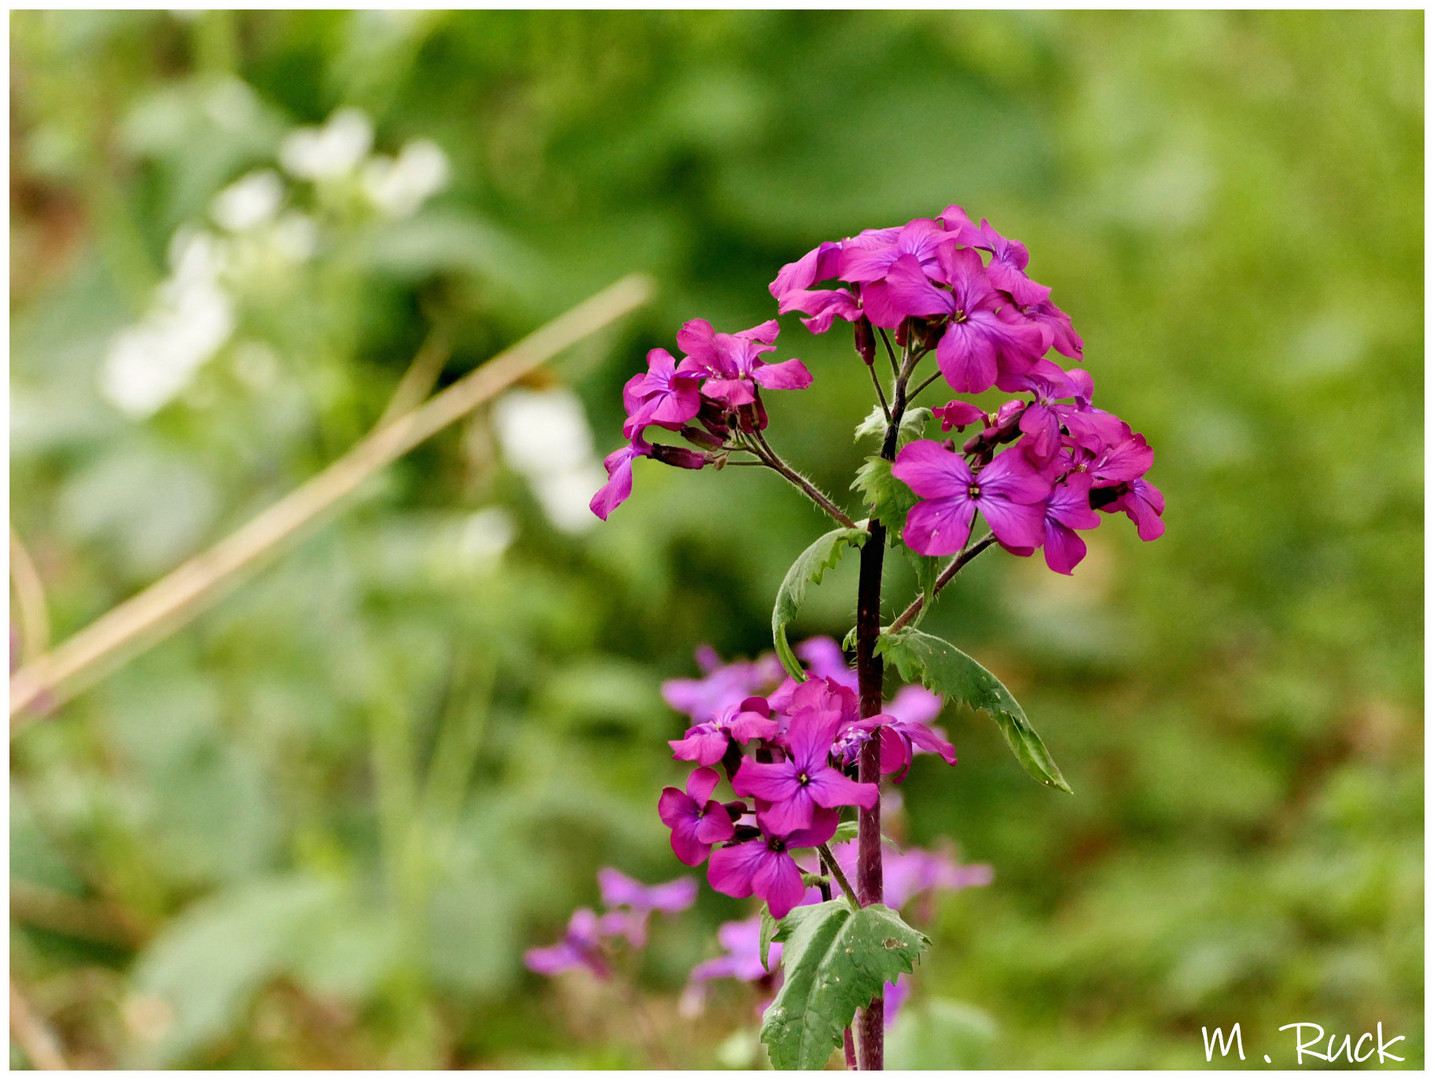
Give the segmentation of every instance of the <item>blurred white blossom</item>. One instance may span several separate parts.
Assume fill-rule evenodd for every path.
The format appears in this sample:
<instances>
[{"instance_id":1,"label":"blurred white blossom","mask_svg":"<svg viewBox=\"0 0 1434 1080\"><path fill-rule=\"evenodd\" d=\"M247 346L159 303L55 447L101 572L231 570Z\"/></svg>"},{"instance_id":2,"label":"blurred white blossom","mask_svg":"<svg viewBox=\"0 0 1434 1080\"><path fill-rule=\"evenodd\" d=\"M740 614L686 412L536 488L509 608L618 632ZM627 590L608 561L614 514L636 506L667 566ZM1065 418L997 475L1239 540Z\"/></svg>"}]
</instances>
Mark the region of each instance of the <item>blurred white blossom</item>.
<instances>
[{"instance_id":1,"label":"blurred white blossom","mask_svg":"<svg viewBox=\"0 0 1434 1080\"><path fill-rule=\"evenodd\" d=\"M281 165L294 177L316 181L337 179L353 172L368 154L373 142L373 126L367 115L359 109L350 107L337 110L322 127L303 127L295 129L284 139L279 155Z\"/></svg>"},{"instance_id":2,"label":"blurred white blossom","mask_svg":"<svg viewBox=\"0 0 1434 1080\"><path fill-rule=\"evenodd\" d=\"M242 232L253 229L268 222L274 218L284 198L284 184L279 175L271 168L247 174L219 193L211 203L211 215L218 224L231 232Z\"/></svg>"},{"instance_id":3,"label":"blurred white blossom","mask_svg":"<svg viewBox=\"0 0 1434 1080\"><path fill-rule=\"evenodd\" d=\"M550 522L567 532L583 532L598 521L587 509L592 495L607 478L593 454L593 437L580 401L568 388L541 391L514 389L494 403L493 421L507 465L526 477Z\"/></svg>"},{"instance_id":4,"label":"blurred white blossom","mask_svg":"<svg viewBox=\"0 0 1434 1080\"><path fill-rule=\"evenodd\" d=\"M100 367L99 383L102 394L124 412L139 419L152 414L182 391L199 367L209 360L233 333L236 323L234 302L218 281L226 262L220 240L209 233L186 229L177 233L170 247L171 275L157 288L153 305L140 322L117 333Z\"/></svg>"},{"instance_id":5,"label":"blurred white blossom","mask_svg":"<svg viewBox=\"0 0 1434 1080\"><path fill-rule=\"evenodd\" d=\"M406 143L396 160L380 154L370 158L363 168L362 179L365 192L379 210L392 218L407 217L414 213L424 201L444 188L449 180L449 167L446 154L431 140L421 139Z\"/></svg>"}]
</instances>

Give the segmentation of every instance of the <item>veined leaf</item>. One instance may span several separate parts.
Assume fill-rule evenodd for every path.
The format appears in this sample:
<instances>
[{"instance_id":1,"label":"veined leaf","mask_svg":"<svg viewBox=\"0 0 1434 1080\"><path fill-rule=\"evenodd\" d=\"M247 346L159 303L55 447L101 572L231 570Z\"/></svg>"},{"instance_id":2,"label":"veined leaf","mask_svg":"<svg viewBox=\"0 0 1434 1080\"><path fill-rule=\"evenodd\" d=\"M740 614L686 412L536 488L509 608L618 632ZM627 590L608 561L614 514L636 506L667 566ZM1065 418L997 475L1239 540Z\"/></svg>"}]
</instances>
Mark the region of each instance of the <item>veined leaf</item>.
<instances>
[{"instance_id":1,"label":"veined leaf","mask_svg":"<svg viewBox=\"0 0 1434 1080\"><path fill-rule=\"evenodd\" d=\"M909 409L904 413L898 434L898 449L907 443L923 435L926 426L933 414L929 409L922 407ZM880 440L884 439L888 426L887 415L879 404L874 406L872 412L855 428L854 441L858 441L865 436L873 436Z\"/></svg>"},{"instance_id":2,"label":"veined leaf","mask_svg":"<svg viewBox=\"0 0 1434 1080\"><path fill-rule=\"evenodd\" d=\"M783 943L783 986L763 1017L761 1034L774 1068L821 1069L834 1049L841 1045L843 1031L851 1024L857 1009L865 1006L902 972L911 972L917 959L929 946L929 939L903 922L896 912L880 904L854 910L845 900L835 900L794 909L778 924L774 939Z\"/></svg>"},{"instance_id":3,"label":"veined leaf","mask_svg":"<svg viewBox=\"0 0 1434 1080\"><path fill-rule=\"evenodd\" d=\"M891 471L892 463L877 455L867 456L864 464L859 468L851 488L860 492L872 511L872 515L886 526L889 534L898 538L909 511L919 499L906 484L893 476Z\"/></svg>"},{"instance_id":4,"label":"veined leaf","mask_svg":"<svg viewBox=\"0 0 1434 1080\"><path fill-rule=\"evenodd\" d=\"M996 721L1016 757L1033 777L1044 784L1071 793L1070 788L1022 709L999 679L972 658L943 639L913 629L904 629L893 634L883 633L878 639L874 650L907 681L919 681L929 689L975 708L987 711Z\"/></svg>"},{"instance_id":5,"label":"veined leaf","mask_svg":"<svg viewBox=\"0 0 1434 1080\"><path fill-rule=\"evenodd\" d=\"M786 627L795 617L803 600L808 583L819 584L825 571L836 566L848 546L860 548L870 535L864 527L834 529L820 537L801 553L787 573L778 591L772 621L774 643L777 654L788 673L800 683L807 678L787 641Z\"/></svg>"}]
</instances>

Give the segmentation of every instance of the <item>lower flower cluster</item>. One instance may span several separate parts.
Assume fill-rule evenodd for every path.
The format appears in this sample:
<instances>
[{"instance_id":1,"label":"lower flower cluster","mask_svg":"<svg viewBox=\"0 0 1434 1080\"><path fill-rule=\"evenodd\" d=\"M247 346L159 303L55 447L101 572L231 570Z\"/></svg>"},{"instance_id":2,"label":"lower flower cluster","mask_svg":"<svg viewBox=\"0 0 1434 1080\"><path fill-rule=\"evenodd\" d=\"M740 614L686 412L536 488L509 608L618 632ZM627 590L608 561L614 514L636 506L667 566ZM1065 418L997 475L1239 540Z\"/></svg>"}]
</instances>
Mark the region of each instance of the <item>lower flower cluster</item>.
<instances>
[{"instance_id":1,"label":"lower flower cluster","mask_svg":"<svg viewBox=\"0 0 1434 1080\"><path fill-rule=\"evenodd\" d=\"M778 920L803 901L807 889L793 851L825 844L835 836L843 807L872 808L880 798L878 785L854 779L861 748L872 739L880 740L881 773L904 777L915 753L932 752L955 765L955 751L939 731L927 725L940 709L940 698L924 690L892 703L892 711L860 719L853 674L840 659L840 649L828 638L802 645L813 675L802 684L788 678L763 697L751 680L761 675L760 665L713 669L703 682L668 684L669 695L698 705L683 739L670 741L675 758L697 764L683 789L665 787L659 801L659 816L671 831L672 851L688 866L708 863L708 881L715 890L734 897L759 896ZM712 797L725 776L736 799L723 802Z\"/></svg>"}]
</instances>

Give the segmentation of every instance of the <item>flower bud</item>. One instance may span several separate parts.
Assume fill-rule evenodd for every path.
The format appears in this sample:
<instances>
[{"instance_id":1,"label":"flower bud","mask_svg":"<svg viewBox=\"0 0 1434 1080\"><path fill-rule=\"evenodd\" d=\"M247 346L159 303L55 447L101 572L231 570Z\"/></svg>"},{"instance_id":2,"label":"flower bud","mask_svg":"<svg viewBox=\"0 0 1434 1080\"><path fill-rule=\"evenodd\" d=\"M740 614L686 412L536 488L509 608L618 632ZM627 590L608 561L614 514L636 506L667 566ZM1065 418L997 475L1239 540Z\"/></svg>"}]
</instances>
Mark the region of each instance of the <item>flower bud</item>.
<instances>
[{"instance_id":1,"label":"flower bud","mask_svg":"<svg viewBox=\"0 0 1434 1080\"><path fill-rule=\"evenodd\" d=\"M693 425L686 425L678 431L682 437L692 444L716 449L724 445L724 439Z\"/></svg>"},{"instance_id":2,"label":"flower bud","mask_svg":"<svg viewBox=\"0 0 1434 1080\"><path fill-rule=\"evenodd\" d=\"M685 469L700 469L710 462L707 454L679 447L662 444L652 444L651 455L654 459L668 465Z\"/></svg>"},{"instance_id":3,"label":"flower bud","mask_svg":"<svg viewBox=\"0 0 1434 1080\"><path fill-rule=\"evenodd\" d=\"M871 366L875 360L876 350L874 332L869 319L864 316L854 323L855 349L866 365Z\"/></svg>"}]
</instances>

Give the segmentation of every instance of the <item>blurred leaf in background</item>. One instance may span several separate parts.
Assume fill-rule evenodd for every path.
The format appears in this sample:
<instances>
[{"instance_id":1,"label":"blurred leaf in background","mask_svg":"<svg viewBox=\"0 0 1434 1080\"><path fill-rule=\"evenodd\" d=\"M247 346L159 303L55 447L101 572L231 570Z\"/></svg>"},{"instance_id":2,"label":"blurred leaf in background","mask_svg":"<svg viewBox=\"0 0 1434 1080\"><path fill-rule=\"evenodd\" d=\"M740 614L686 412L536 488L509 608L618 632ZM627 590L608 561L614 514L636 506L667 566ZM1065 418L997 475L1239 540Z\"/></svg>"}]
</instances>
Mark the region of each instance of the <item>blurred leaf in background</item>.
<instances>
[{"instance_id":1,"label":"blurred leaf in background","mask_svg":"<svg viewBox=\"0 0 1434 1080\"><path fill-rule=\"evenodd\" d=\"M1057 799L1020 773L987 718L952 708L942 720L962 759L955 773L913 768L893 827L916 843L948 835L997 872L994 885L945 900L890 1058L915 1067L1194 1067L1204 1024L1269 1034L1294 1019L1405 1034L1406 1068L1423 1065L1422 491L1423 15L1417 12L52 12L11 14L11 523L35 562L57 642L221 537L340 455L384 415L401 384L444 387L547 318L633 269L657 276L660 300L623 328L575 347L517 391L400 460L310 538L201 618L20 734L11 752L12 974L76 1065L274 1067L640 1066L651 1063L614 1002L525 973L521 950L554 937L604 864L651 882L677 872L654 809L681 721L656 696L662 678L692 675L699 642L730 658L769 649L771 600L790 562L823 527L796 494L765 475L636 469L635 494L603 527L585 513L601 456L620 442L620 386L688 317L747 327L774 314L766 283L815 243L961 205L1030 246L1033 274L1074 318L1105 407L1129 418L1153 445L1169 531L1149 546L1114 522L1070 580L1006 557L974 565L923 624L994 670L1025 707L1080 796ZM844 492L862 455L850 432L869 408L867 378L839 333L813 339L791 318L779 343L817 375L801 400L770 402L772 441L826 489ZM670 1023L686 972L744 906L712 893L650 947L638 984ZM669 1053L680 1067L753 1063L754 1019L735 998L719 1001ZM811 592L790 633L844 635L853 613L854 567L840 567ZM899 563L886 583L896 605L916 584Z\"/></svg>"}]
</instances>

